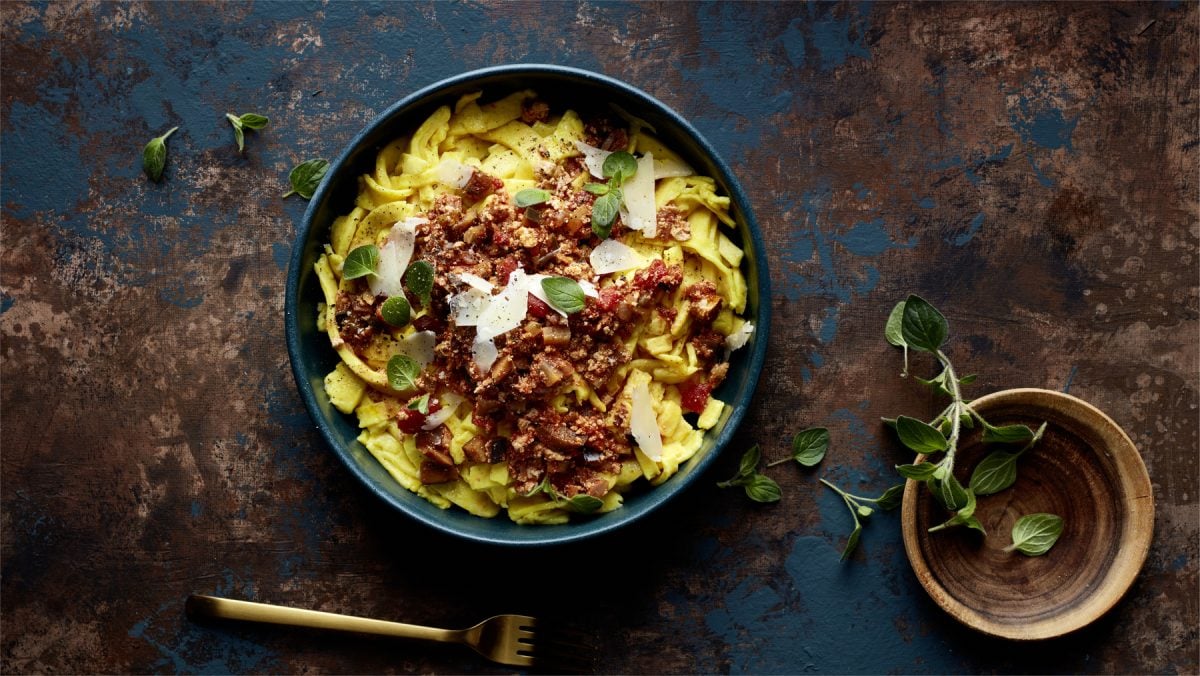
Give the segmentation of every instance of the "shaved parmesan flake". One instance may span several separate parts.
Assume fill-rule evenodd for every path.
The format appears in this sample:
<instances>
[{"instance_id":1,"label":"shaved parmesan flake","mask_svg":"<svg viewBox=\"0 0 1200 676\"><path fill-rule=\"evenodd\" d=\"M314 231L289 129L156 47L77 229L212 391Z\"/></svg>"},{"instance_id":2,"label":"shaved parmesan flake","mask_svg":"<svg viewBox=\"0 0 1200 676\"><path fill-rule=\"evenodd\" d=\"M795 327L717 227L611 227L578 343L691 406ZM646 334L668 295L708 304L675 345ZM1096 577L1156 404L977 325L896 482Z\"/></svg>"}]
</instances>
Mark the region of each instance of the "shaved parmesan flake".
<instances>
[{"instance_id":1,"label":"shaved parmesan flake","mask_svg":"<svg viewBox=\"0 0 1200 676\"><path fill-rule=\"evenodd\" d=\"M491 294L495 286L485 279L469 272L458 273L459 280L464 283L473 288L488 294Z\"/></svg>"},{"instance_id":2,"label":"shaved parmesan flake","mask_svg":"<svg viewBox=\"0 0 1200 676\"><path fill-rule=\"evenodd\" d=\"M493 340L477 340L472 344L472 356L475 363L480 369L485 376L489 373L498 356L498 352Z\"/></svg>"},{"instance_id":3,"label":"shaved parmesan flake","mask_svg":"<svg viewBox=\"0 0 1200 676\"><path fill-rule=\"evenodd\" d=\"M499 295L492 297L486 308L479 317L477 323L477 340L489 340L515 328L525 319L528 307L528 295L526 275L522 269L518 268L510 275L508 284Z\"/></svg>"},{"instance_id":4,"label":"shaved parmesan flake","mask_svg":"<svg viewBox=\"0 0 1200 676\"><path fill-rule=\"evenodd\" d=\"M647 153L637 161L638 168L632 179L622 186L623 196L620 211L623 222L631 229L640 230L648 239L657 235L657 222L653 160L653 153Z\"/></svg>"},{"instance_id":5,"label":"shaved parmesan flake","mask_svg":"<svg viewBox=\"0 0 1200 676\"><path fill-rule=\"evenodd\" d=\"M745 345L753 333L755 328L752 322L746 320L739 329L726 337L726 346L731 351L737 350Z\"/></svg>"},{"instance_id":6,"label":"shaved parmesan flake","mask_svg":"<svg viewBox=\"0 0 1200 676\"><path fill-rule=\"evenodd\" d=\"M414 217L395 223L387 235L385 244L379 248L380 258L375 275L368 275L368 285L372 293L376 295L382 294L389 297L398 296L403 293L402 280L414 252L417 226L428 222L425 218Z\"/></svg>"},{"instance_id":7,"label":"shaved parmesan flake","mask_svg":"<svg viewBox=\"0 0 1200 676\"><path fill-rule=\"evenodd\" d=\"M655 158L654 163L654 178L658 179L672 177L683 177L696 175L695 170L683 161L676 158L668 157L663 158Z\"/></svg>"},{"instance_id":8,"label":"shaved parmesan flake","mask_svg":"<svg viewBox=\"0 0 1200 676\"><path fill-rule=\"evenodd\" d=\"M478 320L480 316L488 306L491 299L491 295L473 288L452 296L449 302L451 318L458 327L477 326Z\"/></svg>"},{"instance_id":9,"label":"shaved parmesan flake","mask_svg":"<svg viewBox=\"0 0 1200 676\"><path fill-rule=\"evenodd\" d=\"M604 160L612 153L589 145L581 141L576 141L576 147L583 154L585 164L592 175L598 179L604 180L603 169Z\"/></svg>"},{"instance_id":10,"label":"shaved parmesan flake","mask_svg":"<svg viewBox=\"0 0 1200 676\"><path fill-rule=\"evenodd\" d=\"M398 342L396 354L403 354L410 357L422 368L433 362L435 358L434 350L437 339L436 333L432 331L420 331L405 337Z\"/></svg>"},{"instance_id":11,"label":"shaved parmesan flake","mask_svg":"<svg viewBox=\"0 0 1200 676\"><path fill-rule=\"evenodd\" d=\"M451 157L443 157L436 170L437 179L440 183L460 189L464 188L468 184L474 173L474 168L464 164Z\"/></svg>"},{"instance_id":12,"label":"shaved parmesan flake","mask_svg":"<svg viewBox=\"0 0 1200 676\"><path fill-rule=\"evenodd\" d=\"M592 251L589 257L589 262L596 274L606 274L640 267L644 265L645 259L630 247L615 239L606 239Z\"/></svg>"},{"instance_id":13,"label":"shaved parmesan flake","mask_svg":"<svg viewBox=\"0 0 1200 676\"><path fill-rule=\"evenodd\" d=\"M454 413L458 406L463 401L462 397L451 392L447 392L437 397L442 408L427 416L426 421L422 426L422 430L432 430L446 422Z\"/></svg>"},{"instance_id":14,"label":"shaved parmesan flake","mask_svg":"<svg viewBox=\"0 0 1200 676\"><path fill-rule=\"evenodd\" d=\"M590 282L586 280L580 280L578 283L585 296L595 298L599 297L598 289Z\"/></svg>"},{"instance_id":15,"label":"shaved parmesan flake","mask_svg":"<svg viewBox=\"0 0 1200 676\"><path fill-rule=\"evenodd\" d=\"M631 388L631 400L630 431L642 452L649 458L657 462L661 460L663 448L661 435L647 385L643 383L638 383Z\"/></svg>"}]
</instances>

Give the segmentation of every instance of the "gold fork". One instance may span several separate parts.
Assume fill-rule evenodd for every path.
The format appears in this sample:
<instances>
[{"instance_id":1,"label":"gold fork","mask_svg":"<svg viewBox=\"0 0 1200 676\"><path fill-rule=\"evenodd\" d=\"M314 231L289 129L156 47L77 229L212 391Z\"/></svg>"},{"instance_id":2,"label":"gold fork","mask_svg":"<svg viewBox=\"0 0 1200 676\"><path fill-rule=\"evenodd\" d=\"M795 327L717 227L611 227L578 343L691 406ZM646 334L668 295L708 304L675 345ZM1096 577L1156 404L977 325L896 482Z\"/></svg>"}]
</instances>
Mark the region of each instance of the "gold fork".
<instances>
[{"instance_id":1,"label":"gold fork","mask_svg":"<svg viewBox=\"0 0 1200 676\"><path fill-rule=\"evenodd\" d=\"M522 667L548 667L547 658L578 656L577 646L560 645L539 637L538 624L536 618L520 615L500 615L489 618L470 628L458 630L443 629L318 611L200 595L190 595L185 603L188 617L211 617L263 623L353 632L467 645L484 657L501 664ZM563 671L581 670L568 668Z\"/></svg>"}]
</instances>

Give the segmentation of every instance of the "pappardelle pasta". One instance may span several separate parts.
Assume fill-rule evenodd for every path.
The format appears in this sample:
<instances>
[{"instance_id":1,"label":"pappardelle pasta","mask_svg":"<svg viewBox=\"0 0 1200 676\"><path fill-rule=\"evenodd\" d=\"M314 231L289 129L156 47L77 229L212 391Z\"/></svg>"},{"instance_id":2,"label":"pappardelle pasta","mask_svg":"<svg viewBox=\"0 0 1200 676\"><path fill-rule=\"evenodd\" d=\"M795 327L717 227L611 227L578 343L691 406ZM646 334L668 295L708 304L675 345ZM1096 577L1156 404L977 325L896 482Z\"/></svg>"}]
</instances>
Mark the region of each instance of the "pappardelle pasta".
<instances>
[{"instance_id":1,"label":"pappardelle pasta","mask_svg":"<svg viewBox=\"0 0 1200 676\"><path fill-rule=\"evenodd\" d=\"M357 415L361 442L401 485L444 509L456 505L483 518L506 514L521 524L565 523L573 516L619 509L626 493L639 482L661 485L700 449L705 432L720 421L726 405L710 394L726 375L730 353L746 344L754 326L743 318L748 290L741 268L743 252L722 229L733 226L727 197L654 136L652 127L614 107L598 112L557 107L528 89L485 103L480 91L436 110L411 136L397 139L378 152L373 172L361 177L354 209L334 220L325 250L315 265L325 300L318 309L318 327L327 333L341 360L324 381L329 400L343 413Z\"/></svg>"}]
</instances>

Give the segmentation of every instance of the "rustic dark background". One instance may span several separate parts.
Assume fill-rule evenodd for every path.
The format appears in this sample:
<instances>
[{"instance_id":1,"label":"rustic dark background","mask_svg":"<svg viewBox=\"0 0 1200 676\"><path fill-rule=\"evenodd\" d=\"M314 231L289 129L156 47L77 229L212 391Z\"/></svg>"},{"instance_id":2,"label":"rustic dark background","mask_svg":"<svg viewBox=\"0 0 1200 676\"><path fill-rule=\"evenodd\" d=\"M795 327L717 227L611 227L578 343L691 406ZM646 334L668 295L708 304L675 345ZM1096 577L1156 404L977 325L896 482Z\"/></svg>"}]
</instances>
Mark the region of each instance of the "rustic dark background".
<instances>
[{"instance_id":1,"label":"rustic dark background","mask_svg":"<svg viewBox=\"0 0 1200 676\"><path fill-rule=\"evenodd\" d=\"M2 469L0 669L6 672L497 672L464 650L266 628L192 625L181 612L190 591L445 625L465 624L497 611L566 615L596 634L603 650L595 668L608 672L1198 672L1198 362L1197 73L1198 9L1196 3L906 4L433 4L4 2L0 4L3 222L0 310ZM304 158L335 156L363 124L404 94L467 69L511 62L549 62L597 70L649 91L693 121L742 177L770 247L774 318L767 369L735 448L665 512L600 543L536 552L494 550L448 540L395 515L358 486L319 439L294 390L283 340L284 269L305 202L280 198L288 169ZM883 489L901 452L877 419L898 413L931 416L935 402L898 375L900 355L881 338L891 304L912 290L935 302L951 320L951 356L980 378L969 395L1022 385L1066 390L1099 406L1123 426L1141 450L1155 489L1155 540L1144 570L1123 602L1097 624L1062 640L1019 646L973 634L943 614L919 588L904 558L896 515L876 516L852 561L837 562L849 518L818 475L867 491ZM818 423L832 429L833 449L817 471L774 467L784 499L765 508L712 484L733 472L740 449L755 441L778 457L793 431ZM152 185L140 172L142 144L175 125L164 182ZM264 113L272 121L238 155L223 113Z\"/></svg>"}]
</instances>

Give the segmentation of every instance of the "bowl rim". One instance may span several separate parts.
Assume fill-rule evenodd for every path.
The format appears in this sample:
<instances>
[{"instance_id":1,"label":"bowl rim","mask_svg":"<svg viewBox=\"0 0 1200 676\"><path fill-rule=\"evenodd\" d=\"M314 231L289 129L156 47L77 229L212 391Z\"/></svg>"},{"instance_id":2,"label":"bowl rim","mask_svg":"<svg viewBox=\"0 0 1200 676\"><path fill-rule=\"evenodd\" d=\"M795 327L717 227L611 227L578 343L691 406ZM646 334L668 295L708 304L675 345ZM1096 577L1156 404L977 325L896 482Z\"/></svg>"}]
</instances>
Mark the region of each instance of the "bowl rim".
<instances>
[{"instance_id":1,"label":"bowl rim","mask_svg":"<svg viewBox=\"0 0 1200 676\"><path fill-rule=\"evenodd\" d=\"M980 411L1018 404L1038 409L1051 410L1097 433L1117 469L1117 478L1124 494L1122 502L1129 518L1120 535L1121 544L1103 579L1082 601L1061 614L1019 626L997 622L951 595L933 573L922 554L916 516L920 482L909 478L905 483L901 516L903 541L906 555L920 584L937 605L957 620L975 630L992 636L1019 641L1034 641L1054 638L1079 630L1101 617L1120 601L1132 585L1147 559L1153 535L1154 509L1152 485L1145 465L1134 443L1116 422L1095 406L1067 393L1037 388L1015 388L991 393L973 401L971 407ZM921 462L926 457L919 454L914 462Z\"/></svg>"},{"instance_id":2,"label":"bowl rim","mask_svg":"<svg viewBox=\"0 0 1200 676\"><path fill-rule=\"evenodd\" d=\"M330 164L326 176L310 199L293 242L287 275L284 314L286 342L292 373L306 409L325 442L362 486L403 515L445 534L481 543L514 547L531 547L565 544L606 534L644 517L688 488L729 444L754 397L763 368L770 334L771 288L765 242L746 193L728 165L703 135L676 111L643 90L606 75L574 67L539 63L521 63L486 67L450 76L418 89L396 101L359 130ZM378 128L399 121L406 110L466 83L500 76L541 76L556 77L614 89L654 111L696 144L697 152L711 162L741 217L743 241L748 236L755 257L758 306L754 314L755 332L746 361L747 377L743 400L732 402L729 417L714 440L711 451L687 461L694 465L686 482L657 486L639 497L638 506L627 505L594 519L555 526L527 526L540 537L513 539L457 528L447 521L426 515L401 502L391 491L372 478L351 456L350 450L341 446L324 420L315 389L307 379L299 355L304 348L297 323L305 245L315 229L317 212L334 184L329 178L344 170L350 159ZM492 520L477 516L481 525ZM369 462L379 462L369 454Z\"/></svg>"}]
</instances>

